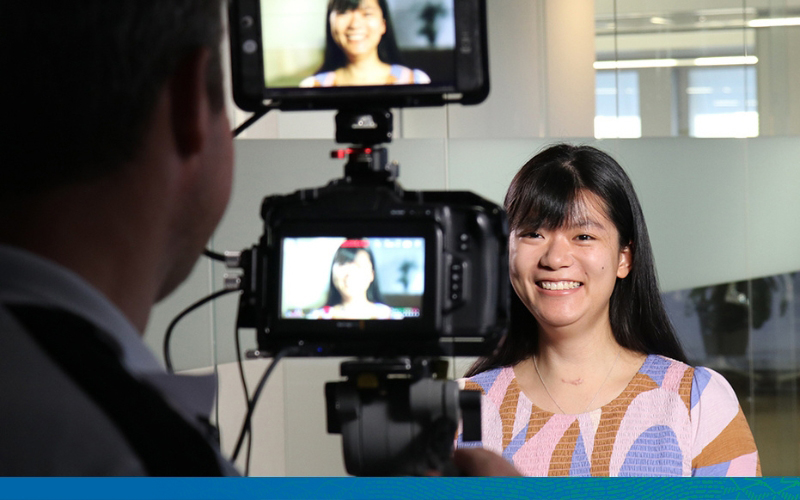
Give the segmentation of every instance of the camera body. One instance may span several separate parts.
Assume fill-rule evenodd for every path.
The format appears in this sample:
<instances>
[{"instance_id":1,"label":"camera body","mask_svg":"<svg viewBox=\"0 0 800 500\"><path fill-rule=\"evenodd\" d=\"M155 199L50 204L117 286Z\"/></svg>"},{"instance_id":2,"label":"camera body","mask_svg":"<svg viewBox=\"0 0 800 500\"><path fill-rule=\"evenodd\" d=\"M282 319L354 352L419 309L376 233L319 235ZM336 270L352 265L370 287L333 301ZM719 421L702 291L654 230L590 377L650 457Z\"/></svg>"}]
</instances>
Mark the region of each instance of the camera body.
<instances>
[{"instance_id":1,"label":"camera body","mask_svg":"<svg viewBox=\"0 0 800 500\"><path fill-rule=\"evenodd\" d=\"M480 439L480 395L445 380L446 366L440 356L481 356L493 350L507 329L510 301L507 252L508 224L500 206L470 192L406 191L397 183L398 165L389 161L386 149L374 145L391 142L393 121L389 108L481 103L489 93L489 79L485 0L405 0L288 2L284 0L233 0L230 4L230 33L234 99L240 109L256 112L238 131L273 108L286 111L336 109L336 142L355 145L333 157L349 155L344 177L331 181L328 185L265 198L261 210L265 231L256 245L242 252L236 264L242 269L237 327L256 329L259 356L340 356L360 358L341 365L346 381L327 384L328 432L342 434L347 470L356 475L424 474L432 470L446 471L459 420L475 439ZM355 41L333 40L334 18L367 7L383 28L377 50L382 64L391 68L391 78L364 79L357 83L330 77L344 67L331 54ZM393 77L397 68L415 75L412 80ZM375 3L383 15L375 16Z\"/></svg>"},{"instance_id":2,"label":"camera body","mask_svg":"<svg viewBox=\"0 0 800 500\"><path fill-rule=\"evenodd\" d=\"M509 298L507 252L508 230L504 212L497 205L469 192L405 191L395 182L392 173L381 166L386 151L381 148L352 151L347 175L321 188L300 190L292 194L266 197L261 208L265 231L258 244L246 253L243 297L240 302L239 326L257 328L258 349L268 355L289 347L299 356L409 356L482 355L492 350L506 328ZM381 316L337 317L331 305L324 302L334 288L344 286L336 282L336 263L331 264L338 249L348 246L357 251L369 249L372 254L372 278L380 287L387 313Z\"/></svg>"}]
</instances>

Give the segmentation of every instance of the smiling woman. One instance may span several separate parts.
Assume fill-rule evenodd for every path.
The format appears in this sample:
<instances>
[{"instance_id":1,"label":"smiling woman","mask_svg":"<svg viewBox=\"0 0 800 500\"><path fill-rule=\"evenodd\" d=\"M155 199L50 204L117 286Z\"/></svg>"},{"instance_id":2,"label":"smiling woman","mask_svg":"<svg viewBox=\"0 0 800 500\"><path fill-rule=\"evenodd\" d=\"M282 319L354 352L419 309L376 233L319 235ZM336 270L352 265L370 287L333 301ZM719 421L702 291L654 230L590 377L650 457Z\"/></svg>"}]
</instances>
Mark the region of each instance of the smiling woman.
<instances>
[{"instance_id":1,"label":"smiling woman","mask_svg":"<svg viewBox=\"0 0 800 500\"><path fill-rule=\"evenodd\" d=\"M326 23L326 44L323 64L314 75L301 81L300 87L360 86L371 85L412 84L427 84L431 81L427 74L420 70L406 67L401 64L400 52L397 46L388 7L385 0L329 0Z\"/></svg>"},{"instance_id":2,"label":"smiling woman","mask_svg":"<svg viewBox=\"0 0 800 500\"><path fill-rule=\"evenodd\" d=\"M305 319L403 319L403 316L382 302L382 297L378 287L375 271L375 261L367 240L346 240L335 253L331 267L329 291L326 303L323 307L312 311L307 315Z\"/></svg>"},{"instance_id":3,"label":"smiling woman","mask_svg":"<svg viewBox=\"0 0 800 500\"><path fill-rule=\"evenodd\" d=\"M526 475L628 476L761 475L755 442L733 391L723 377L708 368L688 366L660 299L650 243L642 211L629 178L614 159L593 147L559 144L540 153L523 166L512 181L505 202L510 224L509 255L510 280L515 291L510 330L494 354L475 363L463 384L465 388L482 391L483 447L502 454ZM460 437L457 446L475 446Z\"/></svg>"}]
</instances>

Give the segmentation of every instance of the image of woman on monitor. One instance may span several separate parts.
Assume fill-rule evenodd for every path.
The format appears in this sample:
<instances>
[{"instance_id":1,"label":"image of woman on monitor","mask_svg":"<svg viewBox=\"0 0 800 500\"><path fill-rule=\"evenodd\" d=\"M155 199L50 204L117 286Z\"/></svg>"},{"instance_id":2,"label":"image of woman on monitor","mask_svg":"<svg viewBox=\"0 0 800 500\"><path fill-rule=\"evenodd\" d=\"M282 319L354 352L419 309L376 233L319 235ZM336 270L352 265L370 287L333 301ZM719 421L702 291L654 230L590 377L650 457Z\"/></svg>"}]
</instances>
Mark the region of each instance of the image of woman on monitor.
<instances>
[{"instance_id":1,"label":"image of woman on monitor","mask_svg":"<svg viewBox=\"0 0 800 500\"><path fill-rule=\"evenodd\" d=\"M300 87L320 87L425 84L432 82L430 78L423 70L409 68L400 64L400 56L386 0L330 0L327 11L326 30L326 43L323 63L315 75L308 77L301 81Z\"/></svg>"},{"instance_id":2,"label":"image of woman on monitor","mask_svg":"<svg viewBox=\"0 0 800 500\"><path fill-rule=\"evenodd\" d=\"M331 267L328 299L323 307L310 312L305 318L312 319L403 319L404 315L383 304L375 273L375 261L367 240L346 240L335 253Z\"/></svg>"}]
</instances>

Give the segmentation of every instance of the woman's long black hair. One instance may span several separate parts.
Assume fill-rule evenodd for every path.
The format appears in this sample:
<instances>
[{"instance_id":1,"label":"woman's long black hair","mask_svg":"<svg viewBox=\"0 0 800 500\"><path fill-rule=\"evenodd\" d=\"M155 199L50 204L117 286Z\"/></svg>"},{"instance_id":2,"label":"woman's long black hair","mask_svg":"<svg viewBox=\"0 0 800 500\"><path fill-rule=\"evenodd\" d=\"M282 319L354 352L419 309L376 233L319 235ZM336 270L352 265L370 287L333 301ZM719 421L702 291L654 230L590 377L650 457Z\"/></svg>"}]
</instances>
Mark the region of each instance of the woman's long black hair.
<instances>
[{"instance_id":1,"label":"woman's long black hair","mask_svg":"<svg viewBox=\"0 0 800 500\"><path fill-rule=\"evenodd\" d=\"M330 27L330 14L334 11L341 13L358 8L362 0L330 0L328 6L325 22L326 42L323 63L316 73L330 72L345 66L349 63L346 55L333 39ZM386 31L383 35L378 46L378 55L381 61L388 64L402 64L402 59L398 48L389 10L386 0L377 0L382 11L386 26Z\"/></svg>"},{"instance_id":2,"label":"woman's long black hair","mask_svg":"<svg viewBox=\"0 0 800 500\"><path fill-rule=\"evenodd\" d=\"M333 278L333 266L346 264L354 261L359 251L363 251L367 253L371 263L375 277L368 287L366 294L369 301L375 303L383 303L383 299L379 289L374 257L368 246L348 246L346 242L344 245L339 247L334 255L331 270L328 297L325 306L332 306L340 305L343 301L342 295L336 287Z\"/></svg>"},{"instance_id":3,"label":"woman's long black hair","mask_svg":"<svg viewBox=\"0 0 800 500\"><path fill-rule=\"evenodd\" d=\"M592 193L602 201L607 215L618 231L620 248L630 244L632 263L628 276L623 279L618 278L610 299L610 323L616 341L623 347L647 354L659 354L685 362L686 357L664 308L658 286L652 250L642 210L630 179L619 164L607 154L593 147L556 144L539 153L526 163L512 180L504 202L511 232L520 227L552 229L561 227L575 216L580 204L581 191L585 190ZM516 294L512 294L509 331L493 354L478 360L468 371L467 377L490 369L515 364L535 354L538 348L538 323Z\"/></svg>"}]
</instances>

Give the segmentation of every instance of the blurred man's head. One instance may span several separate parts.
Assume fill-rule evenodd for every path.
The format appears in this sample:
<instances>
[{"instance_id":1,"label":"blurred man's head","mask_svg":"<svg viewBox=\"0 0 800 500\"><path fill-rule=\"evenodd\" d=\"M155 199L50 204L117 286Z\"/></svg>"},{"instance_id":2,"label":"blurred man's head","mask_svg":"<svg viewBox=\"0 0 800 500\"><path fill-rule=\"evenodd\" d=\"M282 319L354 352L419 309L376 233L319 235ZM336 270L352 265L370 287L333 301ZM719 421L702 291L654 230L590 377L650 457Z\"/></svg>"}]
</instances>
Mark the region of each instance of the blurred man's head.
<instances>
[{"instance_id":1,"label":"blurred man's head","mask_svg":"<svg viewBox=\"0 0 800 500\"><path fill-rule=\"evenodd\" d=\"M218 111L224 109L219 44L222 32L220 0L72 0L41 3L19 1L3 2L0 8L0 65L5 75L3 82L7 129L2 140L3 167L0 171L0 190L15 192L32 192L67 183L82 181L113 171L136 154L161 88L190 52L199 48L207 48L212 56L205 79L209 97Z\"/></svg>"},{"instance_id":2,"label":"blurred man's head","mask_svg":"<svg viewBox=\"0 0 800 500\"><path fill-rule=\"evenodd\" d=\"M12 128L1 135L0 208L6 216L0 223L0 242L28 249L74 270L124 308L123 301L137 302L128 316L142 329L153 300L165 296L186 277L221 217L230 196L233 158L230 128L225 111L220 56L223 0L71 0L44 4L18 1L0 3L0 62L6 121ZM134 301L128 296L141 293Z\"/></svg>"}]
</instances>

